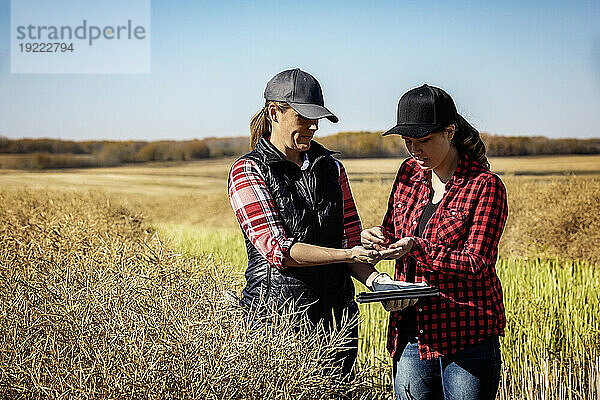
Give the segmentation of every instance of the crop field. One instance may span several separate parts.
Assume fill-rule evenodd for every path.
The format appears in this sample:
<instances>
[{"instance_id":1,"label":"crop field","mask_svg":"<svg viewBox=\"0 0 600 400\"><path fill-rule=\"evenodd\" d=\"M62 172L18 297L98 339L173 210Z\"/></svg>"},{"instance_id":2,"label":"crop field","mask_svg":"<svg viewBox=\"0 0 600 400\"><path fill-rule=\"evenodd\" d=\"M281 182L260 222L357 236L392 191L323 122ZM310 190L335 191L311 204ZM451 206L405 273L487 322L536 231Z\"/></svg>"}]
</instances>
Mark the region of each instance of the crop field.
<instances>
[{"instance_id":1,"label":"crop field","mask_svg":"<svg viewBox=\"0 0 600 400\"><path fill-rule=\"evenodd\" d=\"M222 292L242 289L246 255L242 237L227 198L226 179L232 159L135 165L118 167L32 172L0 169L0 397L19 398L274 398L331 398L352 389L364 397L391 398L391 366L384 347L388 313L379 305L361 305L359 373L355 387L336 381L318 360L339 343L339 337L323 343L283 321L256 336L240 312L228 304ZM502 282L508 323L505 337L501 339L503 366L499 399L600 399L600 155L492 158L492 170L499 173L508 189L509 217L501 244L497 270ZM380 224L400 159L353 159L344 161L364 228ZM377 269L392 272L392 262L381 262ZM366 289L357 283L357 292Z\"/></svg>"}]
</instances>

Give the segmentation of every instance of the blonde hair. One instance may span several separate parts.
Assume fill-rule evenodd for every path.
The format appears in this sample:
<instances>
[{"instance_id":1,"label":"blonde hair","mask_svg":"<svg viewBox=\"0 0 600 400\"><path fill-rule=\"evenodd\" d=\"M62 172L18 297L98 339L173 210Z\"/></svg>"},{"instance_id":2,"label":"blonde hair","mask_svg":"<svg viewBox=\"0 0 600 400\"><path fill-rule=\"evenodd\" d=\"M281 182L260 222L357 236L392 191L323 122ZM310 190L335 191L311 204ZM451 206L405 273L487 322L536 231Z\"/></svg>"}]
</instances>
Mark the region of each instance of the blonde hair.
<instances>
[{"instance_id":1,"label":"blonde hair","mask_svg":"<svg viewBox=\"0 0 600 400\"><path fill-rule=\"evenodd\" d=\"M250 122L250 144L252 151L255 147L259 140L262 135L267 134L271 132L271 122L270 118L268 114L268 109L271 104L273 104L283 112L291 107L288 104L283 102L270 101L266 101L264 107L259 110L252 118Z\"/></svg>"}]
</instances>

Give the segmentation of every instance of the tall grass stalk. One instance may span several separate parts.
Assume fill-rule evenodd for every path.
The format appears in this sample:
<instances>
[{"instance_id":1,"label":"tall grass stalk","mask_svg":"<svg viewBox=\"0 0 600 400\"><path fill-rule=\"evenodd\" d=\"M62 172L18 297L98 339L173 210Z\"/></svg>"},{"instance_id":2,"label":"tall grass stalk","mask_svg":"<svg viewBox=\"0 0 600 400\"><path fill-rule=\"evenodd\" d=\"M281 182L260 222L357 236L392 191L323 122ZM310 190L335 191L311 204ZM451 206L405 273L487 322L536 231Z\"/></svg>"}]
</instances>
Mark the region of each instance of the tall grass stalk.
<instances>
[{"instance_id":1,"label":"tall grass stalk","mask_svg":"<svg viewBox=\"0 0 600 400\"><path fill-rule=\"evenodd\" d=\"M600 355L600 269L586 262L561 262L557 260L537 260L501 259L496 266L503 286L508 326L502 344L503 367L505 372L503 382L504 390L531 398L600 398L598 390L598 359ZM565 394L572 397L560 397Z\"/></svg>"}]
</instances>

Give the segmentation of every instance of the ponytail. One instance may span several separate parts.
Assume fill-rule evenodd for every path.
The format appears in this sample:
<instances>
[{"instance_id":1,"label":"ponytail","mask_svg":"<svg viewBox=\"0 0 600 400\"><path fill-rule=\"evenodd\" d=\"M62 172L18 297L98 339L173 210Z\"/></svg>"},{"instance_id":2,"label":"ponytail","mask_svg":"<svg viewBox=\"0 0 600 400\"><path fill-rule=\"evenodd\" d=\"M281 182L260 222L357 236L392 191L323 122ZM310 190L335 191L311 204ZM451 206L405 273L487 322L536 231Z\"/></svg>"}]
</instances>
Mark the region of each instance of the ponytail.
<instances>
[{"instance_id":1,"label":"ponytail","mask_svg":"<svg viewBox=\"0 0 600 400\"><path fill-rule=\"evenodd\" d=\"M252 150L255 148L258 141L263 134L270 132L270 125L269 121L267 117L267 105L266 105L256 113L252 118L250 124L250 145Z\"/></svg>"},{"instance_id":2,"label":"ponytail","mask_svg":"<svg viewBox=\"0 0 600 400\"><path fill-rule=\"evenodd\" d=\"M270 104L274 104L283 112L291 107L287 103L279 102L267 101L264 107L257 112L252 118L250 124L250 145L252 150L255 148L261 136L266 134L270 134L271 130L271 123L270 119L268 115L268 108Z\"/></svg>"},{"instance_id":3,"label":"ponytail","mask_svg":"<svg viewBox=\"0 0 600 400\"><path fill-rule=\"evenodd\" d=\"M486 147L480 136L480 133L460 115L458 115L455 133L452 142L460 154L466 155L469 159L480 164L485 168L489 170L490 166L486 156Z\"/></svg>"}]
</instances>

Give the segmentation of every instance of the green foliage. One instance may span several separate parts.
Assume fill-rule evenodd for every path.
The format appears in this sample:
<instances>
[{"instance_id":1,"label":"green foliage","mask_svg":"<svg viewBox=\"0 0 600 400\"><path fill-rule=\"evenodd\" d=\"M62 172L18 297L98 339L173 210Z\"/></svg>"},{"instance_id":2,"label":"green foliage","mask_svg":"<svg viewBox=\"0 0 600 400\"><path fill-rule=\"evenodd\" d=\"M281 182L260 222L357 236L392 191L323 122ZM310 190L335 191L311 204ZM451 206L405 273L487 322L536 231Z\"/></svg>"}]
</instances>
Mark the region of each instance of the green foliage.
<instances>
[{"instance_id":1,"label":"green foliage","mask_svg":"<svg viewBox=\"0 0 600 400\"><path fill-rule=\"evenodd\" d=\"M247 256L243 237L237 230L222 228L211 228L195 225L189 225L169 223L157 223L152 226L163 237L168 239L170 245L185 254L198 258L207 257L211 257L223 264L236 267L232 268L239 273L244 270L243 266L247 265ZM242 282L242 276L239 274L240 279L238 283Z\"/></svg>"},{"instance_id":2,"label":"green foliage","mask_svg":"<svg viewBox=\"0 0 600 400\"><path fill-rule=\"evenodd\" d=\"M556 260L544 260L500 259L496 267L503 286L508 327L502 345L504 371L503 388L504 398L514 398L517 392L520 398L598 398L600 342L600 269L585 261L563 262Z\"/></svg>"}]
</instances>

